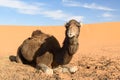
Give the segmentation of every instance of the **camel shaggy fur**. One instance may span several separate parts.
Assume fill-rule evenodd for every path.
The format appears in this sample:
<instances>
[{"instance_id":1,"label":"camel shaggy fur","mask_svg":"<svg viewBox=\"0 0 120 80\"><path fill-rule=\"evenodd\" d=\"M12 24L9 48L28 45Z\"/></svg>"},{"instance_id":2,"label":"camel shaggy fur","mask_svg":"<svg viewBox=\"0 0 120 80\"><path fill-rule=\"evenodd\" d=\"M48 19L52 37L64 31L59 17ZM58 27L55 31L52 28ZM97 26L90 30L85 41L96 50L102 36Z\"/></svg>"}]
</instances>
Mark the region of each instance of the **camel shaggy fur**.
<instances>
[{"instance_id":1,"label":"camel shaggy fur","mask_svg":"<svg viewBox=\"0 0 120 80\"><path fill-rule=\"evenodd\" d=\"M66 29L65 34L65 38L63 44L63 45L61 48L60 45L57 39L53 36L46 34L39 30L33 31L32 35L30 36L32 37L30 37L23 41L23 42L18 49L16 60L18 63L29 64L34 64L37 68L41 68L41 69L45 67L48 68L48 67L51 68L55 68L59 66L59 65L63 65L68 64L71 60L73 56L76 52L79 46L78 39L80 32L80 27L81 27L80 23L75 20L71 20L67 23L66 23L65 27Z\"/></svg>"}]
</instances>

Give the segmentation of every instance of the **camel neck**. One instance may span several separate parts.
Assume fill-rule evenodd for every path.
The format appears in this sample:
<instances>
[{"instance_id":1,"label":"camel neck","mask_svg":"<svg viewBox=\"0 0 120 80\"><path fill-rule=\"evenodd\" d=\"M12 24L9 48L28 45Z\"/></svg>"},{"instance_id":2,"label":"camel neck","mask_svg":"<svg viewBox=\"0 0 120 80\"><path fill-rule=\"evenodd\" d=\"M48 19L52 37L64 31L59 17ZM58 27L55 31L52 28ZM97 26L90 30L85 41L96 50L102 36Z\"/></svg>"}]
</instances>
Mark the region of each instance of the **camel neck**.
<instances>
[{"instance_id":1,"label":"camel neck","mask_svg":"<svg viewBox=\"0 0 120 80\"><path fill-rule=\"evenodd\" d=\"M63 43L63 47L60 49L62 49L61 52L62 50L63 63L63 64L67 64L71 61L72 57L76 52L78 48L79 43L78 45L78 39L76 38L71 38L71 39L66 37Z\"/></svg>"},{"instance_id":2,"label":"camel neck","mask_svg":"<svg viewBox=\"0 0 120 80\"><path fill-rule=\"evenodd\" d=\"M67 54L71 55L75 54L77 50L79 45L78 40L78 38L68 38L66 37L63 43L63 45L62 49L66 51L64 52L67 52Z\"/></svg>"}]
</instances>

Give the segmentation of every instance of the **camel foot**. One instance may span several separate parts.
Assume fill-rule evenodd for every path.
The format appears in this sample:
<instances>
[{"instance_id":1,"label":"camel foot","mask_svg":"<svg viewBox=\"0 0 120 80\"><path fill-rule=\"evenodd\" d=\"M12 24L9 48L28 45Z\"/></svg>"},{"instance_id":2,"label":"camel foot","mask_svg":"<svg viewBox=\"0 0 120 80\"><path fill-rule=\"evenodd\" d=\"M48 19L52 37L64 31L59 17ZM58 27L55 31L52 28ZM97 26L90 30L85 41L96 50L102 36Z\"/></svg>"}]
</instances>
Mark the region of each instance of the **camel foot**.
<instances>
[{"instance_id":1,"label":"camel foot","mask_svg":"<svg viewBox=\"0 0 120 80\"><path fill-rule=\"evenodd\" d=\"M45 73L49 75L53 75L53 70L49 68L45 69L47 70L44 70Z\"/></svg>"},{"instance_id":2,"label":"camel foot","mask_svg":"<svg viewBox=\"0 0 120 80\"><path fill-rule=\"evenodd\" d=\"M69 70L70 73L76 73L74 72L78 71L78 67L76 66L72 66L74 67L70 67Z\"/></svg>"},{"instance_id":3,"label":"camel foot","mask_svg":"<svg viewBox=\"0 0 120 80\"><path fill-rule=\"evenodd\" d=\"M76 72L77 70L78 72L78 67L76 66L62 66L62 72L70 72L72 74Z\"/></svg>"},{"instance_id":4,"label":"camel foot","mask_svg":"<svg viewBox=\"0 0 120 80\"><path fill-rule=\"evenodd\" d=\"M61 66L63 67L59 67L54 69L53 68L54 72L59 73L71 73L72 74L76 72L77 70L78 72L78 67L76 66Z\"/></svg>"},{"instance_id":5,"label":"camel foot","mask_svg":"<svg viewBox=\"0 0 120 80\"><path fill-rule=\"evenodd\" d=\"M53 75L53 70L44 64L39 64L38 66L37 64L37 69L41 69L45 74L49 75Z\"/></svg>"}]
</instances>

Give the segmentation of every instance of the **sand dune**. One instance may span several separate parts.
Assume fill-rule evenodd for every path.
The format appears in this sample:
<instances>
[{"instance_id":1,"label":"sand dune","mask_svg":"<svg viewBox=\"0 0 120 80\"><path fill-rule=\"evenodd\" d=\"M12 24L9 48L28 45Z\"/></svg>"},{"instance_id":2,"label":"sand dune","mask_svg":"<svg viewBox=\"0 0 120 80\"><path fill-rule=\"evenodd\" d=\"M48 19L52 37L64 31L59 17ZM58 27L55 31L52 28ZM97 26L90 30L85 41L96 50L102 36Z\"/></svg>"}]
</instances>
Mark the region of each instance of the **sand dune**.
<instances>
[{"instance_id":1,"label":"sand dune","mask_svg":"<svg viewBox=\"0 0 120 80\"><path fill-rule=\"evenodd\" d=\"M21 44L23 40L31 36L32 31L37 30L35 29L39 29L48 34L54 35L59 41L62 46L62 41L64 40L65 34L64 35L65 30L64 26L43 26L45 27L41 26L0 26L0 38L1 36L0 45L0 53L1 57L3 53L3 55L13 54L16 54L17 47ZM83 28L82 26L80 35L79 39L81 49L83 47L89 47L93 46L97 47L106 46L115 46L120 45L120 35L119 37L120 31L119 32L120 28L120 26L119 28L120 22L115 22L113 23L109 23L93 24L87 24L83 25Z\"/></svg>"},{"instance_id":2,"label":"sand dune","mask_svg":"<svg viewBox=\"0 0 120 80\"><path fill-rule=\"evenodd\" d=\"M29 26L0 26L0 34L1 38L0 43L1 47L0 45L0 52L1 54L0 53L1 57L3 53L3 55L13 54L17 54L16 53L17 48L23 41L24 40L29 37L31 36L32 31L37 30L35 29L39 29L48 34L51 34L55 36L61 40L61 37L65 36L64 35L64 27L41 27L37 26L39 27L34 26L36 27L31 26L27 27ZM54 32L55 31L57 32ZM59 33L61 34L58 34Z\"/></svg>"},{"instance_id":3,"label":"sand dune","mask_svg":"<svg viewBox=\"0 0 120 80\"><path fill-rule=\"evenodd\" d=\"M83 42L86 41L88 45L90 42L89 41L93 42L92 43L93 46L93 43L97 45L99 44L100 45L112 45L119 44L120 42L119 31L120 33L119 29L120 31L120 26L119 28L120 23L115 22L113 23L106 23L96 24L92 24L84 25L84 26L81 31L81 42L83 39Z\"/></svg>"},{"instance_id":4,"label":"sand dune","mask_svg":"<svg viewBox=\"0 0 120 80\"><path fill-rule=\"evenodd\" d=\"M79 71L81 71L74 74L69 75L63 74L67 76L66 78L65 76L63 77L68 79L73 77L70 77L76 75L75 80L83 79L83 74L86 74L87 74L87 72L84 71L83 66L80 66L86 63L84 62L88 62L85 64L91 65L89 66L93 67L93 64L95 65L99 64L99 62L103 59L104 60L111 60L119 63L117 67L118 68L118 72L115 71L115 74L119 73L118 74L118 76L119 78L114 77L113 80L117 79L119 80L120 78L120 74L119 76L120 70L120 62L118 62L120 57L120 22L111 22L106 23L90 24L84 24L82 28L81 27L81 31L79 39L80 46L79 49L76 54L75 54L71 63L76 63L79 67ZM0 29L0 58L2 59L11 55L16 55L17 50L18 46L22 43L23 40L31 36L32 31L39 29L48 34L54 35L59 41L62 47L62 41L64 40L65 34L65 30L64 26L2 26L1 24ZM99 70L95 70L98 71L98 73L96 73L97 77L101 76L101 74L105 73L104 70L103 72L101 69ZM93 79L93 75L91 78L91 76L87 77L84 75L84 80L85 80ZM8 62L4 61L5 60L0 60L0 64L2 61L4 64L4 65L1 66L5 68L5 63L7 64ZM6 75L1 71L5 69L0 68L1 74ZM93 69L91 69L88 72L89 75L90 71L92 74ZM9 62L10 65L11 63L11 68L12 66L14 64ZM109 68L112 66L112 67L115 65L110 65ZM107 71L105 67L105 69L107 75ZM15 64L14 67L18 64ZM99 73L100 70L101 70L101 71L101 73ZM112 78L107 78L110 79L112 80ZM103 77L107 77L105 76L103 75ZM94 60L95 61L95 64L94 64ZM91 62L92 64L92 65L90 64ZM108 76L112 76L110 75L109 75ZM102 65L101 63L100 65ZM86 68L85 70L87 70ZM1 76L0 78L1 80ZM33 79L35 79L34 77ZM63 78L62 80L64 80ZM102 56L102 59L101 58ZM84 66L85 68L85 65Z\"/></svg>"}]
</instances>

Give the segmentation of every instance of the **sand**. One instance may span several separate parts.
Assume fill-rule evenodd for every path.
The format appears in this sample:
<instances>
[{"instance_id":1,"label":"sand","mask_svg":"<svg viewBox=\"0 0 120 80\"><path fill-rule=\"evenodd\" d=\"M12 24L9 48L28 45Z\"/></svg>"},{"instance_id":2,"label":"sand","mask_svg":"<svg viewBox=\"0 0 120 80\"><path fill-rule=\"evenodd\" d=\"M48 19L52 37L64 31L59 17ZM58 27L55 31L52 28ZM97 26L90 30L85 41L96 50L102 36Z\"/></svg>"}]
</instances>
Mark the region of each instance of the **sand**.
<instances>
[{"instance_id":1,"label":"sand","mask_svg":"<svg viewBox=\"0 0 120 80\"><path fill-rule=\"evenodd\" d=\"M108 22L108 23L88 24L84 24L82 28L81 26L81 30L79 40L79 44L80 44L79 48L77 52L70 63L78 67L78 71L77 72L73 74L69 73L62 73L54 74L53 76L49 76L45 74L42 72L36 72L36 69L28 65L19 64L14 62L12 62L9 60L9 56L12 55L16 55L17 49L20 44L27 38L31 36L32 31L39 29L48 34L53 35L57 38L61 45L62 47L62 41L64 40L65 34L65 27L63 26L9 26L11 25L2 26L1 24L0 29L0 75L0 80L120 80L120 22Z\"/></svg>"}]
</instances>

